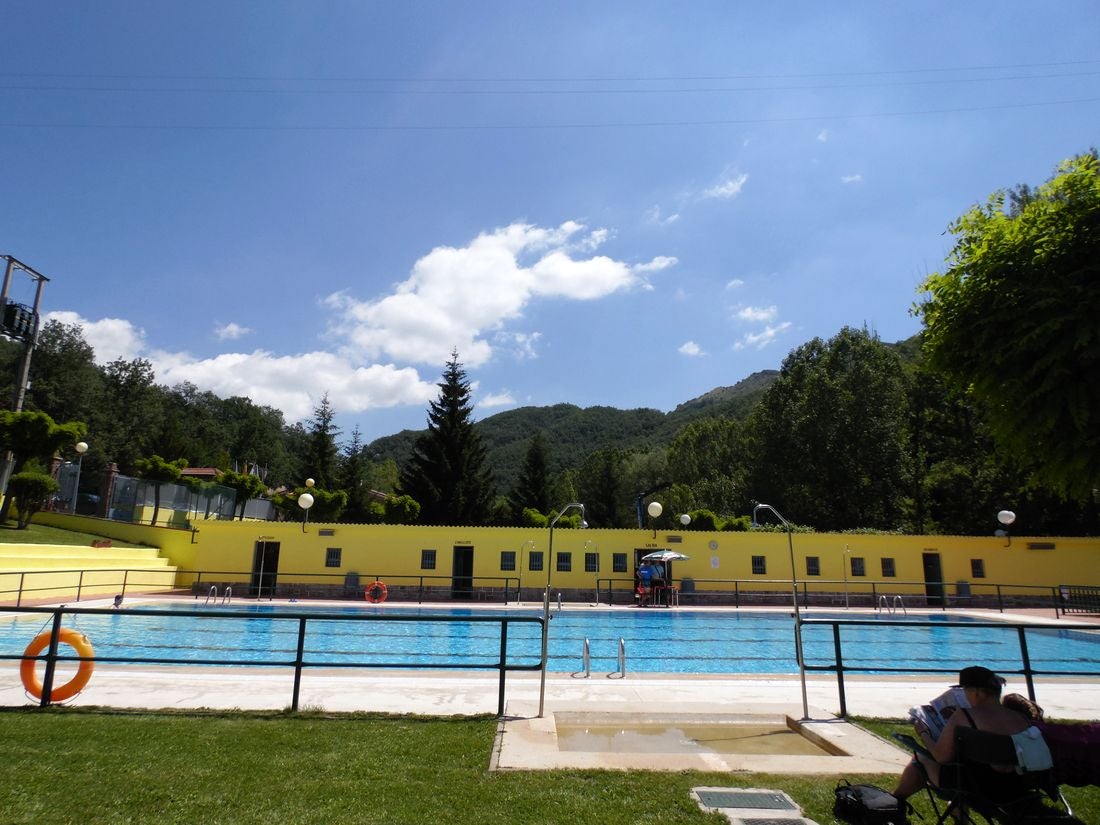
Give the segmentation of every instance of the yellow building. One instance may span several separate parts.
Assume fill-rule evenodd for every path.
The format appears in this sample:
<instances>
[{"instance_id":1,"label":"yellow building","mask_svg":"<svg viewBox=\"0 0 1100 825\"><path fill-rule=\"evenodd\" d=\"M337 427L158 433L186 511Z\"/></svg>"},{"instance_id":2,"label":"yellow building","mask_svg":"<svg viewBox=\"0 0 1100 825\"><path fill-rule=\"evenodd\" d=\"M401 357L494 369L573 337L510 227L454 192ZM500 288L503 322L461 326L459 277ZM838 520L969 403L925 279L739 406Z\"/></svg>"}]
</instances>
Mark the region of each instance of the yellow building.
<instances>
[{"instance_id":1,"label":"yellow building","mask_svg":"<svg viewBox=\"0 0 1100 825\"><path fill-rule=\"evenodd\" d=\"M446 527L235 521L197 521L191 531L147 526L43 512L35 521L97 533L116 539L155 546L175 569L175 586L198 594L231 586L234 595L362 599L369 582L385 581L391 601L457 599L493 601L540 600L548 584L555 600L626 604L634 601L635 569L643 555L667 549L688 558L669 562L667 576L682 604L782 604L795 586L811 603L873 606L1020 603L1053 604L1062 585L1093 586L1100 583L1100 539L1076 537L971 537L765 532L707 532L686 530ZM127 587L141 591L140 582L131 576Z\"/></svg>"}]
</instances>

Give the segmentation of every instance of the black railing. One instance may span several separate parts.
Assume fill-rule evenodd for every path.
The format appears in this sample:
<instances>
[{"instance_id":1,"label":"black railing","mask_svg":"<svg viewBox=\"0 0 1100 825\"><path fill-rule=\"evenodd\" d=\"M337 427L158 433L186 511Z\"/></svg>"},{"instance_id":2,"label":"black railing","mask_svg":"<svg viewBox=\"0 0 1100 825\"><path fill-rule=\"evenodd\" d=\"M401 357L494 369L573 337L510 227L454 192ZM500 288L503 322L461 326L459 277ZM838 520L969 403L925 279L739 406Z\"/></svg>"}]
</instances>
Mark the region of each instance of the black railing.
<instances>
[{"instance_id":1,"label":"black railing","mask_svg":"<svg viewBox=\"0 0 1100 825\"><path fill-rule=\"evenodd\" d=\"M1071 624L1045 625L1003 622L970 622L954 625L931 621L876 619L826 619L804 618L800 621L803 627L818 625L831 627L835 661L829 665L813 665L803 662L806 672L836 672L841 716L847 716L847 704L844 679L845 673L912 674L956 674L958 667L922 667L907 663L902 666L892 667L879 664L865 667L845 665L840 628L857 626L892 627L931 627L939 629L1011 629L1016 630L1021 666L1015 669L997 668L1001 676L1017 675L1025 677L1029 699L1036 701L1035 676L1049 676L1070 677L1075 676L1100 677L1100 668L1087 671L1069 670L1046 670L1034 667L1028 651L1027 632L1080 630L1095 634L1100 628L1092 624ZM798 656L803 656L803 651L798 651Z\"/></svg>"},{"instance_id":2,"label":"black railing","mask_svg":"<svg viewBox=\"0 0 1100 825\"><path fill-rule=\"evenodd\" d=\"M236 659L183 659L176 657L145 657L61 655L58 651L62 616L107 615L124 621L135 616L181 616L180 611L128 607L125 611L95 608L68 608L25 607L3 609L7 613L50 614L50 644L43 653L33 657L17 654L0 654L0 660L41 661L46 664L41 689L40 705L44 707L51 703L56 663L93 661L99 663L173 665L211 665L241 667L285 667L293 669L291 710L298 711L302 672L308 668L417 669L437 670L496 670L498 674L498 716L504 716L506 674L510 671L539 671L547 665L544 657L534 664L509 663L507 656L508 627L514 624L536 624L542 627L544 620L541 616L521 615L463 616L391 614L373 614L353 615L281 611L264 614L265 619L294 620L298 622L296 652L293 659L266 659L259 661ZM339 622L403 622L465 624L494 624L499 626L499 657L494 661L454 661L425 664L405 661L388 661L344 660L337 662L310 660L306 652L307 629L310 621ZM229 610L205 609L185 615L202 620L221 618L242 621L255 620L255 614Z\"/></svg>"},{"instance_id":3,"label":"black railing","mask_svg":"<svg viewBox=\"0 0 1100 825\"><path fill-rule=\"evenodd\" d=\"M930 582L891 579L846 581L823 579L803 580L796 583L800 608L825 607L832 609L855 607L885 608L888 613L903 607L935 608L942 610L961 607L976 607L1001 611L1014 607L1037 607L1053 610L1058 617L1064 612L1065 598L1058 586L1012 584L988 582ZM788 579L711 579L685 578L672 580L682 605L707 604L741 607L766 604L791 605L792 581ZM596 601L611 604L632 602L635 584L632 578L596 578Z\"/></svg>"},{"instance_id":4,"label":"black railing","mask_svg":"<svg viewBox=\"0 0 1100 825\"><path fill-rule=\"evenodd\" d=\"M363 599L365 589L374 581L386 581L391 596L420 603L433 596L466 601L491 601L509 604L520 599L520 579L513 577L461 576L463 587L455 588L455 576L421 575L354 574L353 583L348 573L323 573L197 570L131 567L127 568L83 568L28 571L0 571L0 581L13 580L14 586L0 590L0 604L13 601L19 607L26 600L82 600L86 590L97 590L96 599L118 594L125 597L132 592L179 592L197 595L213 587L233 586L234 597L272 598ZM527 588L532 598L541 598L542 588ZM189 583L179 586L181 578ZM170 575L172 584L164 583Z\"/></svg>"}]
</instances>

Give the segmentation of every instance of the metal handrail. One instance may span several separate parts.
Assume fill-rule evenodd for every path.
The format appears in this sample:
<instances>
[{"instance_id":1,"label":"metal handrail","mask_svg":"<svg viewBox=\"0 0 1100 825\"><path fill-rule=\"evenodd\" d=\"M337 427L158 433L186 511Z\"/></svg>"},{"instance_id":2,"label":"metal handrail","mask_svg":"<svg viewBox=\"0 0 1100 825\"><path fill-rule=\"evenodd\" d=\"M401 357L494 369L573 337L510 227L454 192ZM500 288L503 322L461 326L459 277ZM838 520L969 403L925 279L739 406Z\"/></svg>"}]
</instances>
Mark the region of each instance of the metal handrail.
<instances>
[{"instance_id":1,"label":"metal handrail","mask_svg":"<svg viewBox=\"0 0 1100 825\"><path fill-rule=\"evenodd\" d=\"M223 593L223 596L221 604L226 605L231 604L232 596L232 585L227 585Z\"/></svg>"},{"instance_id":2,"label":"metal handrail","mask_svg":"<svg viewBox=\"0 0 1100 825\"><path fill-rule=\"evenodd\" d=\"M892 612L890 609L886 595L879 595L876 604L876 613L880 613L884 610L888 613Z\"/></svg>"},{"instance_id":3,"label":"metal handrail","mask_svg":"<svg viewBox=\"0 0 1100 825\"><path fill-rule=\"evenodd\" d=\"M806 671L835 672L837 676L841 716L848 716L844 680L844 673L924 674L949 674L957 672L954 668L917 667L910 664L904 667L890 667L877 664L871 667L848 666L844 663L840 628L852 626L871 626L879 628L898 626L909 628L916 627L934 627L942 630L953 626L938 622L902 619L843 619L801 618L800 625L820 625L832 627L835 662L830 665L804 664ZM999 668L1000 675L1018 675L1024 677L1029 698L1036 701L1035 676L1084 676L1097 677L1097 671L1046 670L1033 667L1028 653L1026 631L1079 630L1095 633L1098 626L1087 623L1047 625L991 621L987 622L975 621L956 626L968 629L1016 629L1022 667L1016 670Z\"/></svg>"},{"instance_id":4,"label":"metal handrail","mask_svg":"<svg viewBox=\"0 0 1100 825\"><path fill-rule=\"evenodd\" d=\"M907 615L907 609L905 605L904 600L900 594L896 594L893 600L892 613L895 613L900 605L904 615Z\"/></svg>"},{"instance_id":5,"label":"metal handrail","mask_svg":"<svg viewBox=\"0 0 1100 825\"><path fill-rule=\"evenodd\" d=\"M626 672L626 658L625 641L621 636L618 641L618 662L620 678L625 678Z\"/></svg>"},{"instance_id":6,"label":"metal handrail","mask_svg":"<svg viewBox=\"0 0 1100 825\"><path fill-rule=\"evenodd\" d=\"M95 655L94 660L100 663L234 666L239 667L293 667L292 711L298 711L302 672L309 667L422 670L496 670L498 674L498 716L504 716L506 674L510 671L536 671L545 669L548 660L544 654L536 664L509 663L507 656L508 627L513 624L544 624L544 617L527 615L448 616L443 615L307 613L275 610L265 618L298 620L297 653L293 659L255 661L214 658L200 660L160 657L127 657ZM501 628L498 659L491 662L434 662L427 664L400 662L341 661L337 662L309 661L306 651L307 624L311 622L425 622L495 624ZM131 616L181 616L180 611L146 608L129 608L124 611L99 608L74 608L62 606L3 608L6 613L49 614L52 618L53 638L47 650L34 658L20 654L0 654L0 660L25 660L29 658L45 662L41 706L49 705L56 662L82 662L85 657L60 655L57 644L63 615L110 615L123 620ZM215 608L188 614L196 619L227 618L246 621L255 620L254 613Z\"/></svg>"},{"instance_id":7,"label":"metal handrail","mask_svg":"<svg viewBox=\"0 0 1100 825\"><path fill-rule=\"evenodd\" d=\"M588 637L585 637L583 641L582 652L582 667L584 675L584 678L590 678L591 672L591 662L590 641Z\"/></svg>"},{"instance_id":8,"label":"metal handrail","mask_svg":"<svg viewBox=\"0 0 1100 825\"><path fill-rule=\"evenodd\" d=\"M217 600L217 587L212 585L204 603L204 607L210 604L211 600L214 600L215 604Z\"/></svg>"}]
</instances>

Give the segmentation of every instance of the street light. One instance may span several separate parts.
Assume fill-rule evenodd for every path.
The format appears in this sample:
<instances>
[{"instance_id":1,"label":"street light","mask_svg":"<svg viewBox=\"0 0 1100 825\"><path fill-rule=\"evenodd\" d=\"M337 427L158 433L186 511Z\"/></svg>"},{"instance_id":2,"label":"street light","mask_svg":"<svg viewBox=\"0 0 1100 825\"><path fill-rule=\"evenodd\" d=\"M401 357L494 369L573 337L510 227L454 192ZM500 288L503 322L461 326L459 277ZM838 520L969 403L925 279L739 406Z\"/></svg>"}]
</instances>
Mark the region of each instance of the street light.
<instances>
[{"instance_id":1,"label":"street light","mask_svg":"<svg viewBox=\"0 0 1100 825\"><path fill-rule=\"evenodd\" d=\"M659 518L663 511L663 507L659 501L651 501L647 506L647 512L651 519L655 519ZM656 533L657 531L656 524L653 524L653 537L656 538Z\"/></svg>"},{"instance_id":2,"label":"street light","mask_svg":"<svg viewBox=\"0 0 1100 825\"><path fill-rule=\"evenodd\" d=\"M308 520L309 509L313 506L315 500L313 495L308 492L304 492L299 495L297 500L298 506L302 508L304 512L304 518L302 528L303 533L306 532L306 527ZM314 485L314 480L310 478L306 480L305 486L311 489Z\"/></svg>"},{"instance_id":3,"label":"street light","mask_svg":"<svg viewBox=\"0 0 1100 825\"><path fill-rule=\"evenodd\" d=\"M78 455L78 459L76 476L70 508L70 513L75 515L79 490L79 486L83 455L87 452L89 446L84 440L76 443L74 448Z\"/></svg>"},{"instance_id":4,"label":"street light","mask_svg":"<svg viewBox=\"0 0 1100 825\"><path fill-rule=\"evenodd\" d=\"M538 717L542 718L544 714L545 684L548 661L548 632L550 617L549 607L550 603L550 589L553 558L553 542L554 528L563 515L571 509L578 509L581 514L581 527L586 528L587 524L583 519L585 504L577 502L570 502L562 508L550 522L547 557L544 563L546 567L547 576L546 587L544 595L544 620L542 628L542 646L539 709Z\"/></svg>"},{"instance_id":5,"label":"street light","mask_svg":"<svg viewBox=\"0 0 1100 825\"><path fill-rule=\"evenodd\" d=\"M792 595L794 611L796 652L799 667L803 712L803 720L809 719L806 679L802 645L800 608L798 599L797 578L793 548L792 526L775 508L768 504L758 503L753 507L752 522L753 526L757 526L757 512L762 509L768 510L780 520L787 530L792 580Z\"/></svg>"},{"instance_id":6,"label":"street light","mask_svg":"<svg viewBox=\"0 0 1100 825\"><path fill-rule=\"evenodd\" d=\"M1011 546L1011 536L1008 529L1014 522L1016 518L1016 514L1010 510L1000 510L997 514L997 520L1004 527L995 531L995 536L1006 537L1006 542L1005 546Z\"/></svg>"}]
</instances>

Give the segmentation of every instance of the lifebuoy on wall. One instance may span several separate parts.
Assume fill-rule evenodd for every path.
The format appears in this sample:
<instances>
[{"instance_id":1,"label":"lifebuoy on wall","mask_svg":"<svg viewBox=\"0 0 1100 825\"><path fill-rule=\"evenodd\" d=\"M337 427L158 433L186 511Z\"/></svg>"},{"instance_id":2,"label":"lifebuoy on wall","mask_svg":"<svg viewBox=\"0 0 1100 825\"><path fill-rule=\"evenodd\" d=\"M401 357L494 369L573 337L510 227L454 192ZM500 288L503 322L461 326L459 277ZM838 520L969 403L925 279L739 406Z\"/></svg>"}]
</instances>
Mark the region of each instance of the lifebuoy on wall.
<instances>
[{"instance_id":1,"label":"lifebuoy on wall","mask_svg":"<svg viewBox=\"0 0 1100 825\"><path fill-rule=\"evenodd\" d=\"M388 589L385 583L379 579L366 586L364 593L366 600L375 604L380 603L385 601L388 595Z\"/></svg>"},{"instance_id":2,"label":"lifebuoy on wall","mask_svg":"<svg viewBox=\"0 0 1100 825\"><path fill-rule=\"evenodd\" d=\"M60 686L54 685L51 691L51 701L64 701L73 697L82 691L90 679L94 669L93 657L94 653L92 646L85 635L69 628L61 628L59 632L59 644L69 644L83 660L79 662L78 671L70 681ZM27 692L37 699L41 699L43 686L36 673L37 656L50 645L52 631L46 630L35 637L24 650L24 657L20 665L20 674L22 682Z\"/></svg>"}]
</instances>

